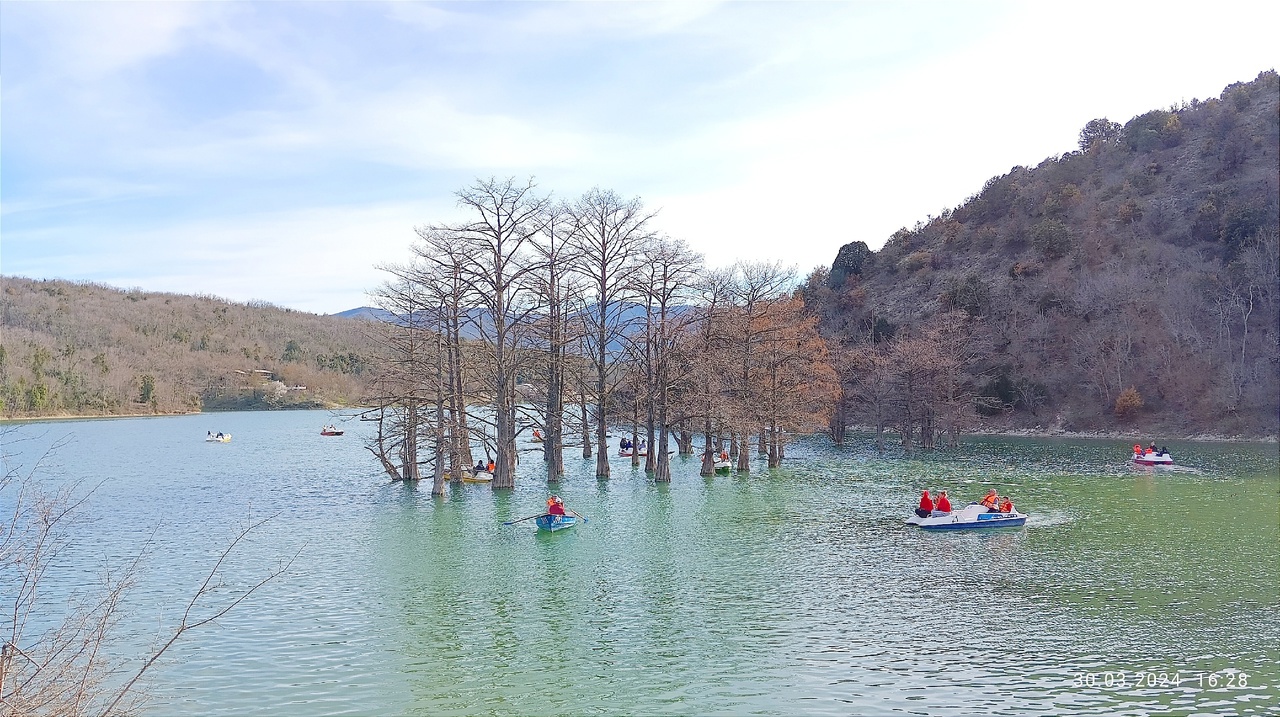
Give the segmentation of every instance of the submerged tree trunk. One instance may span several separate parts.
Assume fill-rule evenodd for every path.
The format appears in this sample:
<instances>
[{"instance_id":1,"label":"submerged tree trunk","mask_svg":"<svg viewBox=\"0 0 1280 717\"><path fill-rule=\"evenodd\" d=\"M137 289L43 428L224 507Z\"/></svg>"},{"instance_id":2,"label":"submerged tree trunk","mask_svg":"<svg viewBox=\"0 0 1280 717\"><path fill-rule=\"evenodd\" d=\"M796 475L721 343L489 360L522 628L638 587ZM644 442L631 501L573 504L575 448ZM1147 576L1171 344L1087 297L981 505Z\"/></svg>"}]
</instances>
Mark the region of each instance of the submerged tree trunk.
<instances>
[{"instance_id":1,"label":"submerged tree trunk","mask_svg":"<svg viewBox=\"0 0 1280 717\"><path fill-rule=\"evenodd\" d=\"M586 398L585 390L580 390L579 395L580 401L579 405L580 409L581 431L582 459L587 460L592 459L592 446L589 415Z\"/></svg>"},{"instance_id":2,"label":"submerged tree trunk","mask_svg":"<svg viewBox=\"0 0 1280 717\"><path fill-rule=\"evenodd\" d=\"M402 443L403 473L406 480L419 481L420 477L418 462L418 405L416 400L411 399L406 402L405 413L405 435Z\"/></svg>"},{"instance_id":3,"label":"submerged tree trunk","mask_svg":"<svg viewBox=\"0 0 1280 717\"><path fill-rule=\"evenodd\" d=\"M705 439L700 474L705 477L714 475L715 469L715 448L713 444L713 427L709 409L704 422L704 435Z\"/></svg>"},{"instance_id":4,"label":"submerged tree trunk","mask_svg":"<svg viewBox=\"0 0 1280 717\"><path fill-rule=\"evenodd\" d=\"M770 426L769 430L768 451L768 468L776 468L780 465L781 457L778 434L778 429L776 424Z\"/></svg>"},{"instance_id":5,"label":"submerged tree trunk","mask_svg":"<svg viewBox=\"0 0 1280 717\"><path fill-rule=\"evenodd\" d=\"M732 439L733 444L738 446L737 465L738 472L746 473L750 471L749 454L749 436L743 436L743 439L740 443L735 432Z\"/></svg>"},{"instance_id":6,"label":"submerged tree trunk","mask_svg":"<svg viewBox=\"0 0 1280 717\"><path fill-rule=\"evenodd\" d=\"M435 415L433 423L434 433L434 457L432 495L444 495L446 457L447 453L445 435L445 402L444 385L438 379L437 384ZM443 366L443 352L438 352L437 374L440 379L445 378L441 375Z\"/></svg>"},{"instance_id":7,"label":"submerged tree trunk","mask_svg":"<svg viewBox=\"0 0 1280 717\"><path fill-rule=\"evenodd\" d=\"M606 406L604 404L607 387L605 372L602 367L598 374L596 388L597 392L596 439L596 479L608 479L610 475ZM605 348L602 344L599 351L597 358L603 368L607 358Z\"/></svg>"}]
</instances>

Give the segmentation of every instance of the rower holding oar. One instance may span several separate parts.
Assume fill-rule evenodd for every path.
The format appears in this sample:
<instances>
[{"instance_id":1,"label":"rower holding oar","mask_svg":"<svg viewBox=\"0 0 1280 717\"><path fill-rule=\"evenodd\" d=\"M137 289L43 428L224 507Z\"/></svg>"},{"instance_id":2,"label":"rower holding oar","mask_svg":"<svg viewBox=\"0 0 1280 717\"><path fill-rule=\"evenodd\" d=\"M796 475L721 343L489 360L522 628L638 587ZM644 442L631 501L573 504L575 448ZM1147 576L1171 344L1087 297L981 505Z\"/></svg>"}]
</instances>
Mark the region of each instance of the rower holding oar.
<instances>
[{"instance_id":1,"label":"rower holding oar","mask_svg":"<svg viewBox=\"0 0 1280 717\"><path fill-rule=\"evenodd\" d=\"M561 516L565 515L565 510L563 500L557 495L552 495L547 500L547 514L554 516Z\"/></svg>"},{"instance_id":2,"label":"rower holding oar","mask_svg":"<svg viewBox=\"0 0 1280 717\"><path fill-rule=\"evenodd\" d=\"M502 525L511 525L528 520L534 519L539 530L554 532L563 529L573 527L580 520L584 523L588 522L587 518L565 508L563 500L557 495L551 495L547 501L547 512L509 521L505 521Z\"/></svg>"}]
</instances>

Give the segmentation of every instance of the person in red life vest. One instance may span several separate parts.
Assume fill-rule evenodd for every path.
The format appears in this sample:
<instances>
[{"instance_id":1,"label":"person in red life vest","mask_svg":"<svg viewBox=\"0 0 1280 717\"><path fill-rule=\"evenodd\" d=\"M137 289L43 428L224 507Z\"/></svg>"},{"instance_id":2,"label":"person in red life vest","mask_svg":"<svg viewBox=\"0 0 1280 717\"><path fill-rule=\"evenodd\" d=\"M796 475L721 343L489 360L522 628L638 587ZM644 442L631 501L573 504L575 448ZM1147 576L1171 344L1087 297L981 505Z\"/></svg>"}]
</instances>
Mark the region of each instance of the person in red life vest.
<instances>
[{"instance_id":1,"label":"person in red life vest","mask_svg":"<svg viewBox=\"0 0 1280 717\"><path fill-rule=\"evenodd\" d=\"M487 472L492 473L495 471L496 465L494 461L490 459L487 464Z\"/></svg>"},{"instance_id":2,"label":"person in red life vest","mask_svg":"<svg viewBox=\"0 0 1280 717\"><path fill-rule=\"evenodd\" d=\"M950 513L952 509L946 491L941 491L937 499L935 507L935 512L946 513Z\"/></svg>"},{"instance_id":3,"label":"person in red life vest","mask_svg":"<svg viewBox=\"0 0 1280 717\"><path fill-rule=\"evenodd\" d=\"M995 489L990 489L980 502L981 505L987 508L988 512L998 512L998 503L999 499Z\"/></svg>"},{"instance_id":4,"label":"person in red life vest","mask_svg":"<svg viewBox=\"0 0 1280 717\"><path fill-rule=\"evenodd\" d=\"M928 490L923 490L918 509L915 511L918 516L923 518L929 516L935 506Z\"/></svg>"},{"instance_id":5,"label":"person in red life vest","mask_svg":"<svg viewBox=\"0 0 1280 717\"><path fill-rule=\"evenodd\" d=\"M1004 513L1009 513L1013 512L1013 508L1012 504L1010 500L1007 496L1003 496L1001 500L999 507L999 512Z\"/></svg>"},{"instance_id":6,"label":"person in red life vest","mask_svg":"<svg viewBox=\"0 0 1280 717\"><path fill-rule=\"evenodd\" d=\"M1135 456L1139 456L1143 455L1143 450L1141 444L1135 444L1133 447L1133 451Z\"/></svg>"},{"instance_id":7,"label":"person in red life vest","mask_svg":"<svg viewBox=\"0 0 1280 717\"><path fill-rule=\"evenodd\" d=\"M728 461L729 457L728 451L722 448L719 454L720 461Z\"/></svg>"},{"instance_id":8,"label":"person in red life vest","mask_svg":"<svg viewBox=\"0 0 1280 717\"><path fill-rule=\"evenodd\" d=\"M547 514L554 516L562 516L566 514L563 501L558 495L553 495L547 499Z\"/></svg>"}]
</instances>

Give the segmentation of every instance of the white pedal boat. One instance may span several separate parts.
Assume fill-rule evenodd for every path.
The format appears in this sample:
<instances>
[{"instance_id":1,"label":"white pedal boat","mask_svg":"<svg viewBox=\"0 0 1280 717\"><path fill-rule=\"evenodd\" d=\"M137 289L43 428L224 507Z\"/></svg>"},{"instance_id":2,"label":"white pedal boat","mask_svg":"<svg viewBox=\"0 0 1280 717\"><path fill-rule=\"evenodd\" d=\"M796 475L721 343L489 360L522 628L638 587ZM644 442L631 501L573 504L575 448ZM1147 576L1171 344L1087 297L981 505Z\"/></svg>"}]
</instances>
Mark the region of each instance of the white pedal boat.
<instances>
[{"instance_id":1,"label":"white pedal boat","mask_svg":"<svg viewBox=\"0 0 1280 717\"><path fill-rule=\"evenodd\" d=\"M949 530L1015 527L1025 525L1028 516L1015 511L1007 513L989 513L985 507L977 503L972 503L960 509L947 512L933 511L929 517L922 518L914 514L906 520L906 524L920 527L926 530Z\"/></svg>"},{"instance_id":2,"label":"white pedal boat","mask_svg":"<svg viewBox=\"0 0 1280 717\"><path fill-rule=\"evenodd\" d=\"M1159 466L1163 465L1168 466L1174 465L1174 461L1169 453L1134 453L1132 459L1135 464L1149 466Z\"/></svg>"}]
</instances>

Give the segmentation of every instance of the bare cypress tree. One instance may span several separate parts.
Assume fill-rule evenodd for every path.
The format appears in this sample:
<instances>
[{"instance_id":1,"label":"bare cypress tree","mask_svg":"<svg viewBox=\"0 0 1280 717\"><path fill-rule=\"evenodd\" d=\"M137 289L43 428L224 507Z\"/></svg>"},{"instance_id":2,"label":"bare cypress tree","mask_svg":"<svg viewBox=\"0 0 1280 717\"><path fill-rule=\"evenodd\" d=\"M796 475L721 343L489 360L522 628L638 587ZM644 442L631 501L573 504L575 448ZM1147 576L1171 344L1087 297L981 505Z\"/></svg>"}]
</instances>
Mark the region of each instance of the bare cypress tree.
<instances>
[{"instance_id":1,"label":"bare cypress tree","mask_svg":"<svg viewBox=\"0 0 1280 717\"><path fill-rule=\"evenodd\" d=\"M726 313L731 303L730 288L733 280L731 272L721 270L705 273L697 283L694 315L697 319L692 340L694 348L690 365L693 371L692 384L686 414L702 418L704 439L701 476L714 476L718 425L723 425L727 418L724 409L728 388L723 381L730 369Z\"/></svg>"},{"instance_id":2,"label":"bare cypress tree","mask_svg":"<svg viewBox=\"0 0 1280 717\"><path fill-rule=\"evenodd\" d=\"M737 469L745 473L750 470L749 437L751 430L759 430L763 422L759 412L757 362L754 354L762 338L763 327L760 321L772 304L783 299L794 282L794 271L777 263L740 263L734 267L734 280L730 288L736 310L730 314L734 341L734 349L737 365L733 395L738 417L735 422L740 434Z\"/></svg>"},{"instance_id":3,"label":"bare cypress tree","mask_svg":"<svg viewBox=\"0 0 1280 717\"><path fill-rule=\"evenodd\" d=\"M586 328L585 337L595 375L595 436L597 455L596 472L597 478L607 478L610 473L608 457L608 408L616 378L610 375L611 365L619 350L618 343L628 331L625 312L632 295L631 275L634 271L637 251L650 234L648 223L655 214L645 211L639 198L624 200L612 191L595 188L584 195L569 208L574 224L574 243L579 253L576 268L590 287L589 301L595 302L583 312Z\"/></svg>"},{"instance_id":4,"label":"bare cypress tree","mask_svg":"<svg viewBox=\"0 0 1280 717\"><path fill-rule=\"evenodd\" d=\"M536 294L529 276L532 269L529 254L535 236L541 229L550 200L535 193L532 180L520 187L512 177L501 181L491 179L479 181L457 193L458 203L473 218L456 224L427 226L426 231L450 236L461 247L459 277L480 310L472 322L480 338L480 347L486 352L487 380L493 407L493 439L495 470L491 486L495 491L514 488L516 422L515 417L516 383L522 350L529 331L529 317L536 304Z\"/></svg>"},{"instance_id":5,"label":"bare cypress tree","mask_svg":"<svg viewBox=\"0 0 1280 717\"><path fill-rule=\"evenodd\" d=\"M421 413L428 399L422 379L434 369L433 349L434 338L428 328L429 298L419 283L409 278L414 269L393 265L381 267L398 277L374 293L376 303L394 318L378 325L382 353L373 409L363 412L362 419L378 422L376 435L366 446L379 460L384 469L393 480L419 480L418 447Z\"/></svg>"},{"instance_id":6,"label":"bare cypress tree","mask_svg":"<svg viewBox=\"0 0 1280 717\"><path fill-rule=\"evenodd\" d=\"M461 277L463 248L455 235L448 232L434 232L425 226L415 229L421 241L412 247L423 269L414 279L429 286L438 298L445 356L443 368L448 385L445 395L445 403L448 449L448 472L454 480L460 480L464 472L469 471L473 462L468 414L468 362L464 360L463 326L468 299L468 288Z\"/></svg>"},{"instance_id":7,"label":"bare cypress tree","mask_svg":"<svg viewBox=\"0 0 1280 717\"><path fill-rule=\"evenodd\" d=\"M555 204L548 207L546 214L540 221L541 230L532 246L538 260L533 278L540 296L542 317L536 323L542 350L546 354L545 391L541 420L544 430L543 451L548 483L557 483L564 472L563 450L564 444L564 408L566 380L566 351L568 346L579 340L580 321L575 321L575 315L581 315L581 287L574 283L580 277L571 270L576 258L574 245L570 243L572 222L565 205Z\"/></svg>"},{"instance_id":8,"label":"bare cypress tree","mask_svg":"<svg viewBox=\"0 0 1280 717\"><path fill-rule=\"evenodd\" d=\"M668 451L672 426L685 418L683 414L673 415L673 390L688 373L677 366L688 367L689 361L681 361L680 346L696 316L684 306L691 298L694 283L702 266L702 256L691 251L683 241L662 238L648 241L642 250L643 270L637 275L645 277L644 291L647 310L645 355L647 366L650 459L645 466L651 466L657 482L669 482L671 477Z\"/></svg>"},{"instance_id":9,"label":"bare cypress tree","mask_svg":"<svg viewBox=\"0 0 1280 717\"><path fill-rule=\"evenodd\" d=\"M761 317L760 344L756 351L759 382L759 405L765 429L768 467L777 467L785 455L786 435L797 432L807 432L828 423L839 387L824 340L817 333L817 318L806 314L802 298L792 297L774 302Z\"/></svg>"}]
</instances>

